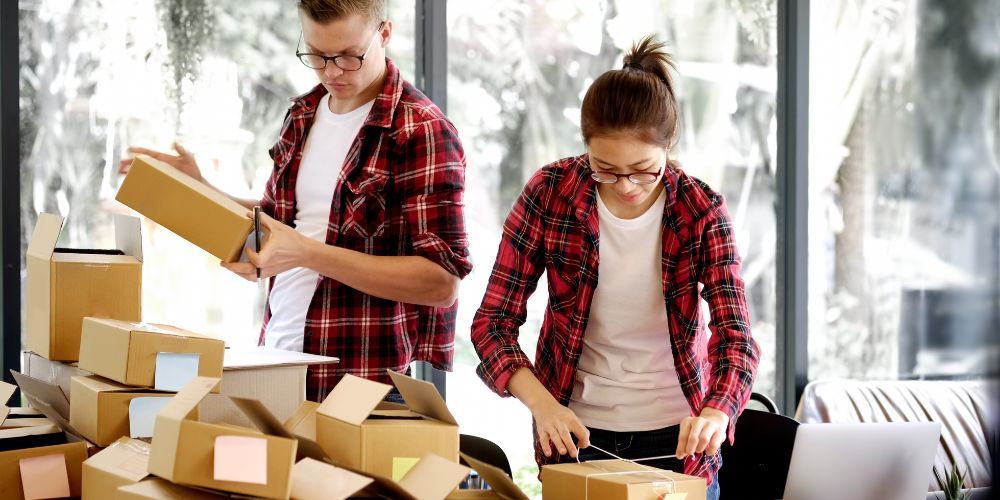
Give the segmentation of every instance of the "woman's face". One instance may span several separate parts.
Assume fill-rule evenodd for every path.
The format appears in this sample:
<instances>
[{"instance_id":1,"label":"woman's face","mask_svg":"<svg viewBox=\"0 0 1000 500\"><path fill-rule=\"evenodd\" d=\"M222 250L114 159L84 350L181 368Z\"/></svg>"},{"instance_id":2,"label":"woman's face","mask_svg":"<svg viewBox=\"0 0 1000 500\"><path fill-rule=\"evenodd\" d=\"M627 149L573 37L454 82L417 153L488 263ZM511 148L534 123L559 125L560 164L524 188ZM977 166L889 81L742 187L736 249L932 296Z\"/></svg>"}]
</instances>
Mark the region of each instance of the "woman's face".
<instances>
[{"instance_id":1,"label":"woman's face","mask_svg":"<svg viewBox=\"0 0 1000 500\"><path fill-rule=\"evenodd\" d=\"M622 175L633 174L652 174L645 176L633 176L633 178L650 177L655 176L655 181L648 184L637 184L625 177L618 177L615 183L598 183L598 190L605 204L617 216L623 218L633 218L645 212L654 203L664 185L660 180L667 161L666 148L640 140L633 134L616 134L616 135L592 137L588 144L589 159L591 168L594 173L610 173Z\"/></svg>"}]
</instances>

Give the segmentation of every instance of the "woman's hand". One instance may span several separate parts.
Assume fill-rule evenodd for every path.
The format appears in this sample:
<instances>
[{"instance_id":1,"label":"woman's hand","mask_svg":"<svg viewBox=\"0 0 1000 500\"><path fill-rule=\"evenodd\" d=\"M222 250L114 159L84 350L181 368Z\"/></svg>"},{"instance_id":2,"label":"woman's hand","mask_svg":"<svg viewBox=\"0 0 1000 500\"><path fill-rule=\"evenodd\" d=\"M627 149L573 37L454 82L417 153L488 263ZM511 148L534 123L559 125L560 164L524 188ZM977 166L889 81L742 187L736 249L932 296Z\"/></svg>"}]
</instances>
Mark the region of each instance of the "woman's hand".
<instances>
[{"instance_id":1,"label":"woman's hand","mask_svg":"<svg viewBox=\"0 0 1000 500\"><path fill-rule=\"evenodd\" d=\"M589 432L576 415L567 407L560 405L554 398L550 402L541 403L538 408L531 408L535 423L540 445L546 457L551 457L553 451L576 458L578 454L578 448L586 448L589 444ZM578 439L579 443L574 442L573 435Z\"/></svg>"},{"instance_id":2,"label":"woman's hand","mask_svg":"<svg viewBox=\"0 0 1000 500\"><path fill-rule=\"evenodd\" d=\"M682 459L692 454L699 453L714 455L719 449L726 438L729 421L728 415L717 409L705 407L697 417L685 417L680 424L680 431L676 453L677 459Z\"/></svg>"}]
</instances>

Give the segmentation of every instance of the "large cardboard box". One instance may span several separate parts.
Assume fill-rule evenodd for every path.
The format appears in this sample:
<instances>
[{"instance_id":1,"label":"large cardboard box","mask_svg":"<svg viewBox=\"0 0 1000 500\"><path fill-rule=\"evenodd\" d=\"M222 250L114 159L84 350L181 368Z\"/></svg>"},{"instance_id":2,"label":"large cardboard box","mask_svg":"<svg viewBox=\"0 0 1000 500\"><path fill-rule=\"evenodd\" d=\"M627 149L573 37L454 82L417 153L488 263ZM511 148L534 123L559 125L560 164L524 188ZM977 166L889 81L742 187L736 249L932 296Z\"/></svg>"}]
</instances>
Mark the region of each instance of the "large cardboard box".
<instances>
[{"instance_id":1,"label":"large cardboard box","mask_svg":"<svg viewBox=\"0 0 1000 500\"><path fill-rule=\"evenodd\" d=\"M619 460L598 460L588 462L555 464L543 466L542 471L543 500L706 500L707 487L705 479L641 465L636 463Z\"/></svg>"},{"instance_id":2,"label":"large cardboard box","mask_svg":"<svg viewBox=\"0 0 1000 500\"><path fill-rule=\"evenodd\" d=\"M44 488L50 490L62 483L68 486L69 496L79 496L81 492L81 470L83 461L87 458L88 450L85 442L76 442L0 452L0 499L21 500L25 498L25 490ZM39 459L44 460L55 459L42 467L30 467L26 465L35 462L30 459ZM32 470L27 474L22 474L22 471Z\"/></svg>"},{"instance_id":3,"label":"large cardboard box","mask_svg":"<svg viewBox=\"0 0 1000 500\"><path fill-rule=\"evenodd\" d=\"M239 260L253 228L253 221L247 217L247 209L218 191L199 182L164 163L144 155L134 157L131 168L120 186L116 199L223 261L234 262Z\"/></svg>"},{"instance_id":4,"label":"large cardboard box","mask_svg":"<svg viewBox=\"0 0 1000 500\"><path fill-rule=\"evenodd\" d=\"M305 400L306 378L308 365L334 363L339 360L334 357L327 357L261 347L234 347L225 349L223 365L221 394L209 394L199 406L199 420L210 423L227 423L245 426L251 426L250 420L226 396L235 396L260 400L277 417L282 420L289 418ZM31 377L59 385L72 401L71 378L75 376L84 376L92 374L72 364L51 361L29 351L23 351L22 356L22 371ZM310 437L315 439L315 432Z\"/></svg>"},{"instance_id":5,"label":"large cardboard box","mask_svg":"<svg viewBox=\"0 0 1000 500\"><path fill-rule=\"evenodd\" d=\"M141 293L142 261L140 227L139 220L133 217L117 216L115 222L116 250L82 250L56 248L56 243L62 228L63 218L43 213L39 217L27 250L26 319L26 344L29 349L49 359L70 361L78 359L82 319L87 316L113 318L129 321L139 321L141 317Z\"/></svg>"},{"instance_id":6,"label":"large cardboard box","mask_svg":"<svg viewBox=\"0 0 1000 500\"><path fill-rule=\"evenodd\" d=\"M291 486L291 469L295 461L298 442L294 439L266 434L247 428L218 424L211 424L185 419L220 380L215 378L198 377L182 389L157 415L148 469L151 473L175 483L268 498L288 498ZM260 474L247 480L231 480L215 479L220 473L215 464L224 464L227 468L242 472L260 469ZM253 441L252 453L235 454L233 448L221 446L223 440ZM227 460L218 460L223 453L230 454Z\"/></svg>"},{"instance_id":7,"label":"large cardboard box","mask_svg":"<svg viewBox=\"0 0 1000 500\"><path fill-rule=\"evenodd\" d=\"M399 476L397 472L429 452L457 463L459 439L458 425L440 395L432 384L390 371L391 378L408 405L397 409L378 409L391 386L349 375L339 382L316 411L316 428L317 440L334 464L349 467L386 477Z\"/></svg>"},{"instance_id":8,"label":"large cardboard box","mask_svg":"<svg viewBox=\"0 0 1000 500\"><path fill-rule=\"evenodd\" d=\"M159 353L194 353L199 355L197 372L199 376L222 377L225 344L222 340L167 325L118 321L88 317L84 318L79 368L127 385L145 387L154 387Z\"/></svg>"},{"instance_id":9,"label":"large cardboard box","mask_svg":"<svg viewBox=\"0 0 1000 500\"><path fill-rule=\"evenodd\" d=\"M119 487L136 483L148 476L149 444L145 442L126 437L122 437L111 445L84 461L82 467L82 500L113 500L121 498L118 492Z\"/></svg>"},{"instance_id":10,"label":"large cardboard box","mask_svg":"<svg viewBox=\"0 0 1000 500\"><path fill-rule=\"evenodd\" d=\"M134 398L172 398L173 393L155 391L127 386L96 376L72 377L71 393L73 402L70 407L70 424L76 429L89 441L101 447L108 446L123 436L130 436L131 402ZM151 437L148 435L136 437ZM135 411L142 411L141 407ZM196 414L191 418L197 418Z\"/></svg>"}]
</instances>

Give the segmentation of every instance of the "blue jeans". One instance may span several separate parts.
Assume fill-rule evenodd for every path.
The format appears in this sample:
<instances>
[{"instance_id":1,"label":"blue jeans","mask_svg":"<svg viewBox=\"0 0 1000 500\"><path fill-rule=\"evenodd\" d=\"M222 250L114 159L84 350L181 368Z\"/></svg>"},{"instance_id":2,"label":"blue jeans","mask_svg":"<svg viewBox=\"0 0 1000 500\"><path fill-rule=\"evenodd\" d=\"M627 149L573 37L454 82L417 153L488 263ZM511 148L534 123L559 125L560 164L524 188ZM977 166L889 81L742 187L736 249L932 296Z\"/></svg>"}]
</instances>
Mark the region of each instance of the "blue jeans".
<instances>
[{"instance_id":1,"label":"blue jeans","mask_svg":"<svg viewBox=\"0 0 1000 500\"><path fill-rule=\"evenodd\" d=\"M592 428L587 428L590 432L590 443L619 457L632 460L674 454L679 436L679 426L677 425L655 430L638 432L618 432ZM683 472L683 461L672 458L652 460L643 460L638 463L662 469ZM585 461L615 458L591 447L579 450L579 461ZM718 500L720 494L717 473L707 489L707 500ZM573 461L574 459L565 456L562 461Z\"/></svg>"}]
</instances>

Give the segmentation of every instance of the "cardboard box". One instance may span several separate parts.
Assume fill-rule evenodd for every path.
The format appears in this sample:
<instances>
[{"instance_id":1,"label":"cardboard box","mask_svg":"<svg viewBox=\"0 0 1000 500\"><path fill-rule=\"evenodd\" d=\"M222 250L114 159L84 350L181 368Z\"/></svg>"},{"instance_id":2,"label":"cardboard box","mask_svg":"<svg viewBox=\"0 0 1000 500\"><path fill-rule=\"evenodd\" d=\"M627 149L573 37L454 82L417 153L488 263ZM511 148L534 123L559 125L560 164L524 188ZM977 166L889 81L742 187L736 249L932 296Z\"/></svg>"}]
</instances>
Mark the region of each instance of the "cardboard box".
<instances>
[{"instance_id":1,"label":"cardboard box","mask_svg":"<svg viewBox=\"0 0 1000 500\"><path fill-rule=\"evenodd\" d=\"M488 484L491 489L487 490L479 489L473 489L457 490L448 495L447 500L491 499L514 500L530 500L503 470L475 459L462 452L461 457L471 468L477 472L482 480Z\"/></svg>"},{"instance_id":2,"label":"cardboard box","mask_svg":"<svg viewBox=\"0 0 1000 500\"><path fill-rule=\"evenodd\" d=\"M156 477L151 477L134 484L119 487L117 495L113 500L219 500L225 497L211 493L178 485Z\"/></svg>"},{"instance_id":3,"label":"cardboard box","mask_svg":"<svg viewBox=\"0 0 1000 500\"><path fill-rule=\"evenodd\" d=\"M399 477L399 471L429 452L457 463L459 443L458 425L439 394L432 384L390 371L392 379L409 407L387 410L378 408L391 386L348 375L341 380L316 411L316 439L335 464L386 477Z\"/></svg>"},{"instance_id":4,"label":"cardboard box","mask_svg":"<svg viewBox=\"0 0 1000 500\"><path fill-rule=\"evenodd\" d=\"M220 380L215 378L198 377L182 389L157 415L148 469L151 473L175 483L268 498L288 498L291 486L291 469L296 459L297 441L289 438L265 434L248 428L192 421L186 418ZM223 452L231 449L221 447L222 440L216 439L253 441L252 453L233 454L228 460L216 460ZM260 468L260 474L249 479L231 480L215 479L221 472L215 465L224 463L228 473L230 468L243 473ZM236 457L244 463L232 462Z\"/></svg>"},{"instance_id":5,"label":"cardboard box","mask_svg":"<svg viewBox=\"0 0 1000 500\"><path fill-rule=\"evenodd\" d=\"M66 485L71 496L79 496L81 492L81 472L82 464L88 453L86 443L78 442L0 452L0 498L7 500L20 500L25 498L25 488L57 488L62 481ZM22 470L26 470L26 464L31 462L31 459L37 459L42 457L55 458L58 469L32 467L29 475L22 475Z\"/></svg>"},{"instance_id":6,"label":"cardboard box","mask_svg":"<svg viewBox=\"0 0 1000 500\"><path fill-rule=\"evenodd\" d=\"M3 405L0 409L0 452L44 446L48 446L66 443L66 435L46 417L37 418L37 415L29 415L18 408L11 408ZM15 386L0 381L0 401L6 402L16 390ZM26 418L20 418L23 412Z\"/></svg>"},{"instance_id":7,"label":"cardboard box","mask_svg":"<svg viewBox=\"0 0 1000 500\"><path fill-rule=\"evenodd\" d=\"M82 320L86 316L113 318L129 321L139 321L141 317L141 295L142 261L140 227L139 220L133 217L115 216L116 250L80 250L55 248L63 223L63 217L42 213L39 217L27 250L26 319L26 344L29 349L47 358L55 360L78 360Z\"/></svg>"},{"instance_id":8,"label":"cardboard box","mask_svg":"<svg viewBox=\"0 0 1000 500\"><path fill-rule=\"evenodd\" d=\"M130 422L132 411L143 412L142 408L132 409L130 403L135 398L172 398L173 393L140 389L120 384L110 380L95 376L73 377L71 393L73 401L70 407L70 424L81 433L89 441L99 446L108 446L123 436L130 436ZM154 409L152 415L146 415L145 418L153 419ZM152 437L147 434L135 437ZM196 411L192 418L197 419Z\"/></svg>"},{"instance_id":9,"label":"cardboard box","mask_svg":"<svg viewBox=\"0 0 1000 500\"><path fill-rule=\"evenodd\" d=\"M82 500L111 500L120 498L118 491L119 487L137 483L148 476L149 444L145 442L126 437L122 437L111 445L84 461L82 465Z\"/></svg>"},{"instance_id":10,"label":"cardboard box","mask_svg":"<svg viewBox=\"0 0 1000 500\"><path fill-rule=\"evenodd\" d=\"M199 357L197 371L199 376L218 378L222 376L225 345L223 340L166 325L130 322L84 317L79 368L127 385L145 387L154 387L159 353L197 353Z\"/></svg>"},{"instance_id":11,"label":"cardboard box","mask_svg":"<svg viewBox=\"0 0 1000 500\"><path fill-rule=\"evenodd\" d=\"M542 471L543 500L586 500L590 499L613 500L705 500L707 487L705 479L641 465L621 460L598 460L588 462L555 464L543 466Z\"/></svg>"},{"instance_id":12,"label":"cardboard box","mask_svg":"<svg viewBox=\"0 0 1000 500\"><path fill-rule=\"evenodd\" d=\"M328 357L260 347L225 348L223 365L221 394L209 394L199 406L200 420L209 423L228 423L250 427L250 421L226 396L236 396L261 400L276 417L282 420L289 418L305 400L307 366L315 364L336 363L338 358ZM71 377L91 375L88 371L80 369L77 365L51 361L29 351L24 351L22 357L22 371L31 377L59 385L72 401ZM315 439L315 433L308 437Z\"/></svg>"},{"instance_id":13,"label":"cardboard box","mask_svg":"<svg viewBox=\"0 0 1000 500\"><path fill-rule=\"evenodd\" d=\"M298 409L289 417L283 423L284 428L295 435L309 439L316 440L316 410L318 410L320 403L309 401L303 401Z\"/></svg>"},{"instance_id":14,"label":"cardboard box","mask_svg":"<svg viewBox=\"0 0 1000 500\"><path fill-rule=\"evenodd\" d=\"M372 479L362 475L310 458L305 458L294 465L292 472L292 482L291 497L297 500L342 500L348 498L372 483Z\"/></svg>"},{"instance_id":15,"label":"cardboard box","mask_svg":"<svg viewBox=\"0 0 1000 500\"><path fill-rule=\"evenodd\" d=\"M253 221L247 217L248 209L218 191L199 182L164 163L144 155L138 155L133 160L132 166L122 183L116 196L117 200L227 263L239 261L253 228Z\"/></svg>"},{"instance_id":16,"label":"cardboard box","mask_svg":"<svg viewBox=\"0 0 1000 500\"><path fill-rule=\"evenodd\" d=\"M368 494L386 498L405 500L443 500L448 497L468 474L470 469L452 461L436 455L432 453L428 453L418 459L408 471L397 481L381 475L372 473L366 473L347 467L343 467L353 472L360 473L371 478L372 482L364 491Z\"/></svg>"}]
</instances>

